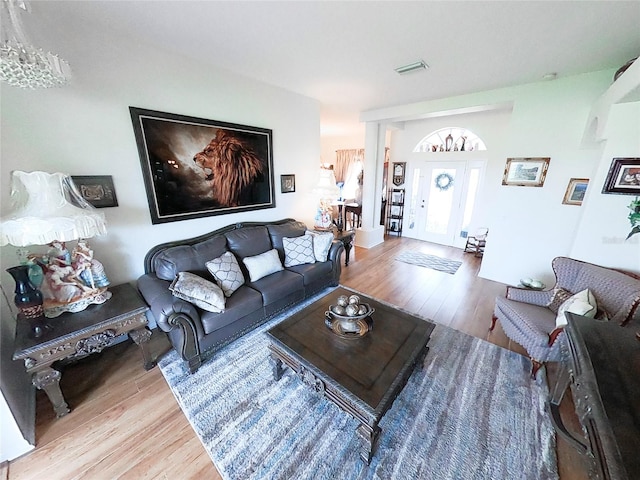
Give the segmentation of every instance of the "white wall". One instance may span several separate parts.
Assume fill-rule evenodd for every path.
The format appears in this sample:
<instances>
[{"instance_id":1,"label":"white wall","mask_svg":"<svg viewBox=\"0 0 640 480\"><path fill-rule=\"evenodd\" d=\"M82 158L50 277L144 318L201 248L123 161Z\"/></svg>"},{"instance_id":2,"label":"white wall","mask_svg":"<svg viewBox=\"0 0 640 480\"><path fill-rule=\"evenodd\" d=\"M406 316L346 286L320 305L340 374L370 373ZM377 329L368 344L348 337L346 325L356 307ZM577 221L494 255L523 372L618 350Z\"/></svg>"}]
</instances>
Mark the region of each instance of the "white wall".
<instances>
[{"instance_id":1,"label":"white wall","mask_svg":"<svg viewBox=\"0 0 640 480\"><path fill-rule=\"evenodd\" d=\"M413 168L420 168L425 161L463 161L482 160L487 162L487 168L491 171L497 170L495 165L504 164L497 147L504 139L511 115L510 109L468 114L464 114L443 118L432 118L407 122L402 130L393 131L390 152L390 162L407 162L406 179L405 187L409 196L411 192L411 186ZM487 145L488 150L472 152L428 152L412 153L415 146L427 135L443 127L463 127L478 135ZM479 191L471 227L471 232L480 227L487 226L492 214L487 207L487 195L492 186L486 185ZM408 227L405 222L404 231Z\"/></svg>"},{"instance_id":2,"label":"white wall","mask_svg":"<svg viewBox=\"0 0 640 480\"><path fill-rule=\"evenodd\" d=\"M208 67L201 63L166 53L116 35L105 38L96 38L86 30L91 26L76 25L72 31L56 36L52 27L41 20L39 35L48 39L47 45L68 60L74 71L73 84L57 89L27 91L3 85L0 94L2 105L1 159L0 175L2 216L9 212L9 180L12 169L58 171L74 175L112 175L120 207L103 209L108 222L108 235L90 240L97 257L105 264L107 273L114 284L135 280L143 271L143 257L150 247L161 242L194 236L240 221L260 221L293 217L312 225L316 201L310 193L314 180L320 155L320 133L319 105L315 100ZM272 129L276 208L152 226L129 110L130 106ZM14 248L2 247L2 285L13 285L4 269L15 263ZM280 194L280 174L296 174L296 193Z\"/></svg>"},{"instance_id":3,"label":"white wall","mask_svg":"<svg viewBox=\"0 0 640 480\"><path fill-rule=\"evenodd\" d=\"M627 205L631 199L602 199L593 195L601 190L612 156L638 156L637 142L640 117L632 111L624 113L620 123L628 122L625 127L612 123L604 156L599 146L583 147L582 140L590 108L611 83L613 71L603 71L543 82L366 112L361 115L361 121L404 122L404 129L393 132L391 159L396 162L411 158L411 150L420 138L434 130L452 125L469 128L487 141L489 160L478 208L483 212L473 222L489 226L490 232L481 272L483 277L509 284L516 284L523 276L540 278L547 283L552 282L551 260L558 255L576 255L602 265L640 271L637 266L619 264L623 258L632 255L630 243L621 250L602 245L603 232L598 233L596 242L578 239L582 233L593 236L595 225L605 224L613 229L611 212L607 206L611 203ZM544 186L539 188L506 186L500 185L507 157L550 157L551 161ZM563 205L562 200L570 178L591 178L590 186L583 207ZM513 105L506 125L501 115L493 119L489 113L457 114L464 111L480 111L492 108L502 109L507 105ZM622 232L610 234L619 236L628 234L626 227ZM627 220L624 210L620 215L622 224Z\"/></svg>"},{"instance_id":4,"label":"white wall","mask_svg":"<svg viewBox=\"0 0 640 480\"><path fill-rule=\"evenodd\" d=\"M354 134L355 135L337 136L321 136L321 159L322 163L326 163L335 164L336 158L336 151L344 149L359 149L364 148L364 135Z\"/></svg>"},{"instance_id":5,"label":"white wall","mask_svg":"<svg viewBox=\"0 0 640 480\"><path fill-rule=\"evenodd\" d=\"M2 426L2 433L0 436L0 463L8 460L12 460L36 448L27 442L23 437L2 392L0 392L0 423Z\"/></svg>"},{"instance_id":6,"label":"white wall","mask_svg":"<svg viewBox=\"0 0 640 480\"><path fill-rule=\"evenodd\" d=\"M635 195L602 194L602 189L613 158L620 157L640 158L640 102L616 104L611 109L604 135L605 141L601 158L588 192L588 199L583 205L584 212L571 249L571 256L597 264L602 257L607 257L609 266L640 272L640 235L636 235L627 240L625 240L632 227L628 219L630 211L628 207Z\"/></svg>"},{"instance_id":7,"label":"white wall","mask_svg":"<svg viewBox=\"0 0 640 480\"><path fill-rule=\"evenodd\" d=\"M585 207L563 205L562 201L570 178L594 178L600 156L598 149L584 149L581 144L588 114L593 103L609 85L613 73L606 71L517 87L514 97L514 107L505 137L499 146L501 160L494 164L486 179L488 207L491 212L491 231L481 271L482 276L510 284L517 284L520 278L527 277L539 278L548 284L554 283L551 262L555 256L569 256L576 235L576 231L585 211ZM501 186L506 157L551 157L544 187ZM609 265L611 260L599 253L596 264Z\"/></svg>"}]
</instances>

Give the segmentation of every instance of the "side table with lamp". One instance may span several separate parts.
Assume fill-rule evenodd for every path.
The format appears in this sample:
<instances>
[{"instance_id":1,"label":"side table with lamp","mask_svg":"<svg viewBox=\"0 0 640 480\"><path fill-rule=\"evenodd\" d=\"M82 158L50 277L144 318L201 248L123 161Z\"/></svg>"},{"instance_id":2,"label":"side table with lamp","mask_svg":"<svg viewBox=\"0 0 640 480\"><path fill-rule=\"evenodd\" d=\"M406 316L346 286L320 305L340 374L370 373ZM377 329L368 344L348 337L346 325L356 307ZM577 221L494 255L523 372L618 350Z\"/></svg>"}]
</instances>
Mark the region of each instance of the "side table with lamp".
<instances>
[{"instance_id":1,"label":"side table with lamp","mask_svg":"<svg viewBox=\"0 0 640 480\"><path fill-rule=\"evenodd\" d=\"M12 359L24 361L25 368L32 378L32 382L37 388L45 391L57 416L62 417L70 411L59 385L62 373L51 366L56 362L71 359L79 359L91 354L100 352L111 344L116 337L126 334L141 348L145 370L155 367L148 348L151 332L147 327L147 315L148 307L135 288L126 282L111 289L112 297L111 301L100 304L92 304L83 311L76 313L66 312L49 321L49 327L40 336L33 335L33 321L19 315L16 330L15 350Z\"/></svg>"},{"instance_id":2,"label":"side table with lamp","mask_svg":"<svg viewBox=\"0 0 640 480\"><path fill-rule=\"evenodd\" d=\"M95 258L85 239L106 233L105 218L83 199L70 176L59 173L13 171L11 191L12 212L2 219L0 226L0 246L11 245L17 247L21 265L7 269L16 282L15 301L18 312L14 360L24 360L27 371L32 374L32 383L47 393L59 417L69 412L59 387L60 372L50 367L54 362L67 358L76 358L103 350L118 335L128 333L142 347L146 368L153 366L145 347L150 335L145 314L147 307L133 287L126 285L114 287L112 292L107 289L109 283L101 263ZM44 254L30 253L23 247L48 244L49 248ZM77 239L77 244L70 253L65 243ZM114 294L118 297L116 302L106 303Z\"/></svg>"}]
</instances>

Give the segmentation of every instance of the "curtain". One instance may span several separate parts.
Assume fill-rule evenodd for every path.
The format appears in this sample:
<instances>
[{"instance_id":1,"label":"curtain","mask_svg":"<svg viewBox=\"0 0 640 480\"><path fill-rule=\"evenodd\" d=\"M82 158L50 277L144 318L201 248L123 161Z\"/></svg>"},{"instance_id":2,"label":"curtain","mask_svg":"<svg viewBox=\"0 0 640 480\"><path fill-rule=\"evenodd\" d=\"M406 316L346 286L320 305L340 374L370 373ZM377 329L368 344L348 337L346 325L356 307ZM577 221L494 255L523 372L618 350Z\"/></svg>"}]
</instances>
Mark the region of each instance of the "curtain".
<instances>
[{"instance_id":1,"label":"curtain","mask_svg":"<svg viewBox=\"0 0 640 480\"><path fill-rule=\"evenodd\" d=\"M349 198L353 199L356 195L355 192L358 186L358 177L363 168L364 162L364 149L345 149L336 151L336 163L334 167L334 171L337 182L343 182L343 198Z\"/></svg>"},{"instance_id":2,"label":"curtain","mask_svg":"<svg viewBox=\"0 0 640 480\"><path fill-rule=\"evenodd\" d=\"M345 150L336 150L336 163L334 169L337 182L346 182L349 180L349 176L353 167L357 161L364 162L364 149L345 149Z\"/></svg>"}]
</instances>

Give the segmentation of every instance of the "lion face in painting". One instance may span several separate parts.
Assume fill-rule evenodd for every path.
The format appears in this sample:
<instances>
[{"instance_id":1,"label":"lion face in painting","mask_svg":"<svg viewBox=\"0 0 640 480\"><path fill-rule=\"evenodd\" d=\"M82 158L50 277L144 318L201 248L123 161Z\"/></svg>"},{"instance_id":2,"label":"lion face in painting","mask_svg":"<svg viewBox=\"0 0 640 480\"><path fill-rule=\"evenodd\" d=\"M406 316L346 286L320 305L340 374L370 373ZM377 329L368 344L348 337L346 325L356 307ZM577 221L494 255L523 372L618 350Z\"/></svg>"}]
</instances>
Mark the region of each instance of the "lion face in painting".
<instances>
[{"instance_id":1,"label":"lion face in painting","mask_svg":"<svg viewBox=\"0 0 640 480\"><path fill-rule=\"evenodd\" d=\"M202 170L205 180L211 183L213 199L221 206L226 207L238 206L240 202L257 178L261 176L264 168L263 164L253 150L231 132L218 130L215 138L200 152L194 155L193 160Z\"/></svg>"}]
</instances>

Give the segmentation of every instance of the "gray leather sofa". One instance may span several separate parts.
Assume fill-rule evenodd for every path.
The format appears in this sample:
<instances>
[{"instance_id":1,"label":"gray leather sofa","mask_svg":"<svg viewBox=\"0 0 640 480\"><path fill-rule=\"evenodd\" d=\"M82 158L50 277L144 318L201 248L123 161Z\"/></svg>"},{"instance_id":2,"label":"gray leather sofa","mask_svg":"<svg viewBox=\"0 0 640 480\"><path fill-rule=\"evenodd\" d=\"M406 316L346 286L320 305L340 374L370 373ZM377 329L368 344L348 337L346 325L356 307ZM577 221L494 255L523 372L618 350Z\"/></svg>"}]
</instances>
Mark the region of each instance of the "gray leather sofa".
<instances>
[{"instance_id":1,"label":"gray leather sofa","mask_svg":"<svg viewBox=\"0 0 640 480\"><path fill-rule=\"evenodd\" d=\"M273 317L280 312L329 286L338 286L341 272L340 258L344 248L342 242L334 240L331 244L326 261L305 264L288 267L252 282L242 259L276 249L282 262L286 259L282 239L303 236L307 229L306 225L291 218L268 223L246 223L231 225L198 237L160 244L149 251L145 258L145 274L138 279L137 286L149 306L159 328L168 334L171 343L186 363L191 373L195 372L201 364L204 355L215 351ZM222 255L226 251L233 252L245 276L245 283L226 299L225 310L220 313L205 311L192 303L174 296L169 288L179 272L189 272L209 280L214 281L205 264L209 261Z\"/></svg>"}]
</instances>

